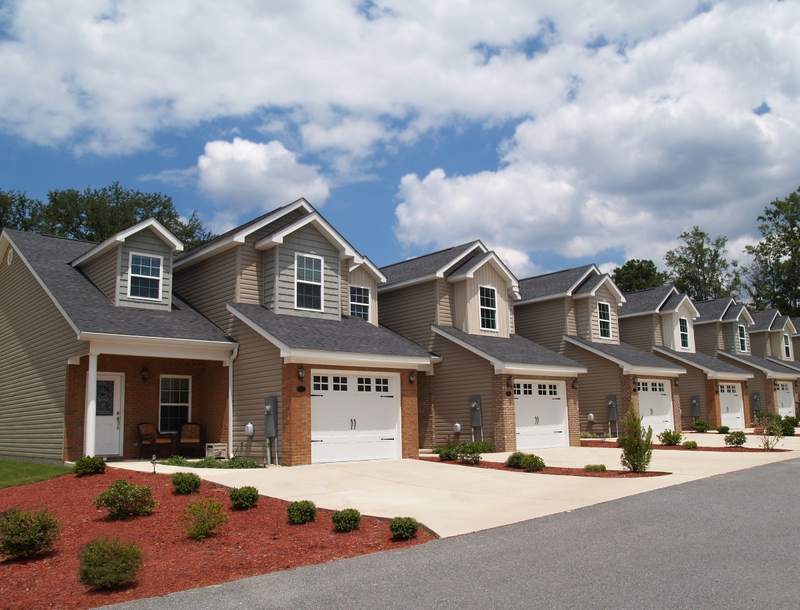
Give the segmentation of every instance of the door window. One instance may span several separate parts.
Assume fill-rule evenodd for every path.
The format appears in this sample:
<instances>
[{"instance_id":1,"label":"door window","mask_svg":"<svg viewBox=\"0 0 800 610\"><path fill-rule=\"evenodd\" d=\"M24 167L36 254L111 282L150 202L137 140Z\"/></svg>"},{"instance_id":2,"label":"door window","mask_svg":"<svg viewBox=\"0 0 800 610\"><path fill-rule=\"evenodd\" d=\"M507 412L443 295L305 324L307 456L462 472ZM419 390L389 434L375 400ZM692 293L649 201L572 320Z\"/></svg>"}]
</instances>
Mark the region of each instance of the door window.
<instances>
[{"instance_id":1,"label":"door window","mask_svg":"<svg viewBox=\"0 0 800 610\"><path fill-rule=\"evenodd\" d=\"M112 416L114 413L114 381L108 380L97 380L96 403L96 416Z\"/></svg>"}]
</instances>

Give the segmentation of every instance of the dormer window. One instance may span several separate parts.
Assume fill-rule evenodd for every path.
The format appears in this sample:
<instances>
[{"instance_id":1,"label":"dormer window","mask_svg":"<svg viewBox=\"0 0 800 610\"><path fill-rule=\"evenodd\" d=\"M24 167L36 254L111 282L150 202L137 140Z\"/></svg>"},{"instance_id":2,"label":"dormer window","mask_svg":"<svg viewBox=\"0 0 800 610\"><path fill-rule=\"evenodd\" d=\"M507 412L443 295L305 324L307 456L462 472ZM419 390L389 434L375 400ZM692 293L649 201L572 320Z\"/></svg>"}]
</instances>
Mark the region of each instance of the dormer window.
<instances>
[{"instance_id":1,"label":"dormer window","mask_svg":"<svg viewBox=\"0 0 800 610\"><path fill-rule=\"evenodd\" d=\"M161 301L162 295L161 285L162 279L163 258L159 256L148 255L131 252L129 260L129 273L128 296L132 298Z\"/></svg>"},{"instance_id":2,"label":"dormer window","mask_svg":"<svg viewBox=\"0 0 800 610\"><path fill-rule=\"evenodd\" d=\"M600 338L607 339L612 339L611 320L611 308L609 303L605 302L598 302L598 310L599 330Z\"/></svg>"},{"instance_id":3,"label":"dormer window","mask_svg":"<svg viewBox=\"0 0 800 610\"><path fill-rule=\"evenodd\" d=\"M370 300L370 291L368 287L354 286L350 286L350 317L359 318L369 322Z\"/></svg>"},{"instance_id":4,"label":"dormer window","mask_svg":"<svg viewBox=\"0 0 800 610\"><path fill-rule=\"evenodd\" d=\"M791 347L791 343L790 338L788 334L783 334L783 346L785 359L789 360L792 358Z\"/></svg>"},{"instance_id":5,"label":"dormer window","mask_svg":"<svg viewBox=\"0 0 800 610\"><path fill-rule=\"evenodd\" d=\"M300 309L318 311L323 311L322 302L322 296L323 278L322 273L323 261L322 257L306 254L295 254L295 308Z\"/></svg>"},{"instance_id":6,"label":"dormer window","mask_svg":"<svg viewBox=\"0 0 800 610\"><path fill-rule=\"evenodd\" d=\"M479 286L480 310L480 328L483 330L497 330L497 309L496 288L488 286Z\"/></svg>"},{"instance_id":7,"label":"dormer window","mask_svg":"<svg viewBox=\"0 0 800 610\"><path fill-rule=\"evenodd\" d=\"M679 324L680 344L682 348L687 349L690 347L689 336L689 331L688 320L685 318L679 318Z\"/></svg>"},{"instance_id":8,"label":"dormer window","mask_svg":"<svg viewBox=\"0 0 800 610\"><path fill-rule=\"evenodd\" d=\"M747 333L745 325L738 325L738 336L739 352L747 352Z\"/></svg>"}]
</instances>

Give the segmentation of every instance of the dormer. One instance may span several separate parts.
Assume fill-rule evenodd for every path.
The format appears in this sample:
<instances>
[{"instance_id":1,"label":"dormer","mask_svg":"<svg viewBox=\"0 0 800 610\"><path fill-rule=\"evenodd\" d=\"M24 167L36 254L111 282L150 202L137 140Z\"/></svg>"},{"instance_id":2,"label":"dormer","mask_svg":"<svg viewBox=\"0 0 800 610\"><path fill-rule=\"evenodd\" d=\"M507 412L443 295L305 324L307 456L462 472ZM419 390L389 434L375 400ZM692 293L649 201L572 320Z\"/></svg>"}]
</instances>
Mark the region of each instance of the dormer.
<instances>
[{"instance_id":1,"label":"dormer","mask_svg":"<svg viewBox=\"0 0 800 610\"><path fill-rule=\"evenodd\" d=\"M694 353L696 349L694 330L694 320L701 315L687 294L680 293L671 283L659 287L633 292L625 293L626 303L620 310L620 331L625 342L647 350L653 347L665 347L678 352Z\"/></svg>"},{"instance_id":2,"label":"dormer","mask_svg":"<svg viewBox=\"0 0 800 610\"><path fill-rule=\"evenodd\" d=\"M792 338L798 332L789 316L783 316L777 308L760 311L752 311L751 313L754 323L749 329L753 355L781 361L794 362L794 348Z\"/></svg>"},{"instance_id":3,"label":"dormer","mask_svg":"<svg viewBox=\"0 0 800 610\"><path fill-rule=\"evenodd\" d=\"M170 311L172 307L172 280L173 258L175 254L183 251L183 244L158 221L152 218L141 222L108 238L75 260L70 264L85 274L111 302L120 307L129 307Z\"/></svg>"},{"instance_id":4,"label":"dormer","mask_svg":"<svg viewBox=\"0 0 800 610\"><path fill-rule=\"evenodd\" d=\"M714 356L719 351L725 351L732 354L751 355L750 329L754 321L746 306L729 297L694 303L700 315L694 322L694 328L697 350Z\"/></svg>"}]
</instances>

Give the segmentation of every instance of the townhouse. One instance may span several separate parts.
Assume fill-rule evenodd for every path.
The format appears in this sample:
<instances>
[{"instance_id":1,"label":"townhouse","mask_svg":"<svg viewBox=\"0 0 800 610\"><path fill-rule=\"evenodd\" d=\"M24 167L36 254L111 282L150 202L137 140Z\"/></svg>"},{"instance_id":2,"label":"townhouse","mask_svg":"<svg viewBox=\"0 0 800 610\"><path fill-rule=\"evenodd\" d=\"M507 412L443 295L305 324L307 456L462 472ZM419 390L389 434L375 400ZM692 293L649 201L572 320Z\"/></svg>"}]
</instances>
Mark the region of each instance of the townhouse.
<instances>
[{"instance_id":1,"label":"townhouse","mask_svg":"<svg viewBox=\"0 0 800 610\"><path fill-rule=\"evenodd\" d=\"M515 327L518 333L583 365L589 371L577 381L581 431L588 433L617 435L619 421L630 407L636 409L646 426L650 426L656 434L668 429L679 429L681 424L681 404L675 379L686 372L684 367L662 356L621 341L618 317L619 307L625 303L625 298L609 275L601 273L594 264L519 280L520 298L514 302Z\"/></svg>"},{"instance_id":2,"label":"townhouse","mask_svg":"<svg viewBox=\"0 0 800 610\"><path fill-rule=\"evenodd\" d=\"M619 321L621 339L641 349L651 351L685 368L687 373L675 381L681 401L682 429L691 429L697 420L706 421L711 427L727 426L733 430L740 430L751 423L747 383L754 378L752 374L714 355L710 355L697 350L694 324L701 314L687 294L681 293L671 284L624 294L626 303L620 308Z\"/></svg>"},{"instance_id":3,"label":"townhouse","mask_svg":"<svg viewBox=\"0 0 800 610\"><path fill-rule=\"evenodd\" d=\"M434 354L433 374L423 378L420 388L420 443L424 448L471 439L492 441L499 452L580 444L575 376L586 372L586 367L515 333L513 303L519 299L519 282L497 254L488 250L479 240L417 257L381 268L387 281L379 287L381 323Z\"/></svg>"}]
</instances>

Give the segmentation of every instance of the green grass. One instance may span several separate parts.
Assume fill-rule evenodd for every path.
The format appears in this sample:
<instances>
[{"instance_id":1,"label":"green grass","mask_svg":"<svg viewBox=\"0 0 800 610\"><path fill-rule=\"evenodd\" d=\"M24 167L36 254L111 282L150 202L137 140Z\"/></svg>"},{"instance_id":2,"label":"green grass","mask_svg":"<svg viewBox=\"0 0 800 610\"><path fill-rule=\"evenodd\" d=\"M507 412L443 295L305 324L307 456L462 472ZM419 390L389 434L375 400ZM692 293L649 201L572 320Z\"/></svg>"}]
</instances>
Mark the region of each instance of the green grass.
<instances>
[{"instance_id":1,"label":"green grass","mask_svg":"<svg viewBox=\"0 0 800 610\"><path fill-rule=\"evenodd\" d=\"M0 460L0 488L10 487L20 485L46 480L68 473L72 472L72 468L65 465L45 464L8 460Z\"/></svg>"}]
</instances>

